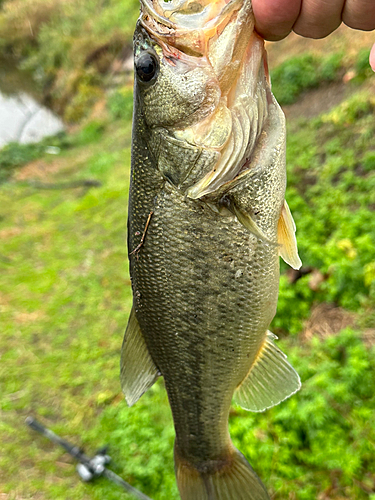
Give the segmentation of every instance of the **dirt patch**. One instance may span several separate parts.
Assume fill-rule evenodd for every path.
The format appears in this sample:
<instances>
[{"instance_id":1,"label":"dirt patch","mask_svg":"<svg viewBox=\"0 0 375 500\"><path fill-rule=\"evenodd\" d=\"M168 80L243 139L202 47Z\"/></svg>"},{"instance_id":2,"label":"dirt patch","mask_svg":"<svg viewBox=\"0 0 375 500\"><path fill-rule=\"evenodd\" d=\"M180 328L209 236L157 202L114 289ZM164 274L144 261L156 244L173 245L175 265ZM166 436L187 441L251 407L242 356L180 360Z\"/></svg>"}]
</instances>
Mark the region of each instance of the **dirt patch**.
<instances>
[{"instance_id":1,"label":"dirt patch","mask_svg":"<svg viewBox=\"0 0 375 500\"><path fill-rule=\"evenodd\" d=\"M27 164L16 171L13 178L17 181L38 180L48 181L49 178L53 179L56 174L71 172L73 166L75 170L85 163L92 154L90 150L83 150L75 157L73 163L65 158L55 158L49 161L44 159L38 159Z\"/></svg>"},{"instance_id":2,"label":"dirt patch","mask_svg":"<svg viewBox=\"0 0 375 500\"><path fill-rule=\"evenodd\" d=\"M317 336L323 339L338 333L344 328L353 326L355 322L355 318L354 314L332 304L322 303L317 306L313 311L306 325L302 336L305 341Z\"/></svg>"},{"instance_id":3,"label":"dirt patch","mask_svg":"<svg viewBox=\"0 0 375 500\"><path fill-rule=\"evenodd\" d=\"M0 239L3 240L7 239L20 235L22 232L21 228L17 227L9 227L11 228L6 228L0 231Z\"/></svg>"},{"instance_id":4,"label":"dirt patch","mask_svg":"<svg viewBox=\"0 0 375 500\"><path fill-rule=\"evenodd\" d=\"M367 347L371 347L375 345L375 328L370 328L372 329L367 329L363 332L362 337L364 343Z\"/></svg>"},{"instance_id":5,"label":"dirt patch","mask_svg":"<svg viewBox=\"0 0 375 500\"><path fill-rule=\"evenodd\" d=\"M33 323L34 322L44 318L46 314L42 311L34 311L32 312L16 312L14 320L15 318L16 323L21 324Z\"/></svg>"},{"instance_id":6,"label":"dirt patch","mask_svg":"<svg viewBox=\"0 0 375 500\"><path fill-rule=\"evenodd\" d=\"M0 292L0 306L4 306L2 307L9 306L10 304L10 299L4 294Z\"/></svg>"},{"instance_id":7,"label":"dirt patch","mask_svg":"<svg viewBox=\"0 0 375 500\"><path fill-rule=\"evenodd\" d=\"M299 97L297 102L291 105L283 106L283 109L287 119L295 119L302 118L307 119L315 117L322 113L327 112L332 108L338 105L347 97L350 92L348 85L342 82L336 82L338 83L323 84L318 88L304 93Z\"/></svg>"},{"instance_id":8,"label":"dirt patch","mask_svg":"<svg viewBox=\"0 0 375 500\"><path fill-rule=\"evenodd\" d=\"M307 119L315 117L324 112L328 111L339 104L355 90L349 81L356 76L355 66L360 51L364 49L370 49L373 43L373 33L355 31L343 25L328 37L318 40L304 38L292 33L285 39L279 42L266 42L266 46L269 57L269 64L271 70L293 57L309 53L319 57L323 57L333 53L343 53L343 63L344 67L341 81L333 83L322 83L319 88L304 92L299 96L297 102L283 107L287 119L303 118Z\"/></svg>"},{"instance_id":9,"label":"dirt patch","mask_svg":"<svg viewBox=\"0 0 375 500\"><path fill-rule=\"evenodd\" d=\"M27 180L31 178L36 179L45 179L49 175L54 174L58 172L65 166L65 162L56 160L52 162L48 162L44 160L40 160L38 159L26 165L14 174L14 179L20 181Z\"/></svg>"}]
</instances>

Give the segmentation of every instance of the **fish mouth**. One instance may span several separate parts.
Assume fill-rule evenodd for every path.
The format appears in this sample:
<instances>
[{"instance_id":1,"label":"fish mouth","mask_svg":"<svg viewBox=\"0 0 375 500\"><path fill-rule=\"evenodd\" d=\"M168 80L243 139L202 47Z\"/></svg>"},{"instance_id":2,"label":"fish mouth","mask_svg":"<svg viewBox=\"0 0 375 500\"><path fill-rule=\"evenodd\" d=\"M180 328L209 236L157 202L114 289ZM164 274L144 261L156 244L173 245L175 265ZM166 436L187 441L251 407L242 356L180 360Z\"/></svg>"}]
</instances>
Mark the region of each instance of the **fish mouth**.
<instances>
[{"instance_id":1,"label":"fish mouth","mask_svg":"<svg viewBox=\"0 0 375 500\"><path fill-rule=\"evenodd\" d=\"M140 23L156 41L162 45L163 49L169 48L169 52L173 52L173 49L180 51L187 56L206 57L213 63L211 59L215 59L212 53L213 46L217 44L218 40L229 24L233 25L231 40L226 40L221 52L241 52L240 42L242 31L253 31L254 22L252 13L251 0L141 0L141 10Z\"/></svg>"},{"instance_id":2,"label":"fish mouth","mask_svg":"<svg viewBox=\"0 0 375 500\"><path fill-rule=\"evenodd\" d=\"M141 0L142 10L147 12L160 22L164 24L166 21L173 25L192 29L203 28L209 22L216 18L226 9L228 4L232 4L230 8L235 4L241 5L241 0Z\"/></svg>"}]
</instances>

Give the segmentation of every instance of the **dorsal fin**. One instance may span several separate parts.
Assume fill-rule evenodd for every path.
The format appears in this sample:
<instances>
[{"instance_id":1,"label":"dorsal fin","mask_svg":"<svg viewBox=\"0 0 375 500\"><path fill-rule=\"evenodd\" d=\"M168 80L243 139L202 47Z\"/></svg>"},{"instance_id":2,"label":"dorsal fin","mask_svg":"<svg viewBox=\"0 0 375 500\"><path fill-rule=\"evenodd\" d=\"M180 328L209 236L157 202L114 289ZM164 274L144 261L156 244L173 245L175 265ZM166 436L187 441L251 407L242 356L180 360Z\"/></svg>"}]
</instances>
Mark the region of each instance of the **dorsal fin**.
<instances>
[{"instance_id":1,"label":"dorsal fin","mask_svg":"<svg viewBox=\"0 0 375 500\"><path fill-rule=\"evenodd\" d=\"M301 386L299 375L297 373L287 360L286 356L275 344L273 340L277 338L273 333L267 332L264 342L248 374L235 392L234 400L243 408L250 411L260 412L278 404L285 399L289 397L299 390Z\"/></svg>"},{"instance_id":2,"label":"dorsal fin","mask_svg":"<svg viewBox=\"0 0 375 500\"><path fill-rule=\"evenodd\" d=\"M284 202L278 224L278 242L280 246L279 254L288 265L295 269L300 269L302 263L299 257L298 252L297 243L295 235L296 227L290 210L285 199Z\"/></svg>"},{"instance_id":3,"label":"dorsal fin","mask_svg":"<svg viewBox=\"0 0 375 500\"><path fill-rule=\"evenodd\" d=\"M128 323L123 342L121 356L121 385L128 405L131 406L155 383L160 374L149 353L144 339L133 307L130 314Z\"/></svg>"}]
</instances>

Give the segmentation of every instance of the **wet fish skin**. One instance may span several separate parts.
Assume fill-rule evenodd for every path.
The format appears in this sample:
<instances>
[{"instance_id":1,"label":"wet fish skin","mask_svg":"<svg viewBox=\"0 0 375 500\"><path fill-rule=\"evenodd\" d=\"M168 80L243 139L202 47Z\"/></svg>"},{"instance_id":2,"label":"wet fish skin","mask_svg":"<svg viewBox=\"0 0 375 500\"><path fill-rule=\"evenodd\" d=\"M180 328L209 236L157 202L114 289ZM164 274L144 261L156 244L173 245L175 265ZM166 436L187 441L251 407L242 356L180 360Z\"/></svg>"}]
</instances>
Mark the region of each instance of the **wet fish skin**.
<instances>
[{"instance_id":1,"label":"wet fish skin","mask_svg":"<svg viewBox=\"0 0 375 500\"><path fill-rule=\"evenodd\" d=\"M128 401L132 405L160 374L164 377L176 431L175 454L177 480L183 500L263 500L269 498L262 484L244 458L232 445L228 430L228 416L233 393L239 388L245 405L250 401L256 412L277 403L299 388L299 378L267 336L267 329L276 311L279 273L279 249L278 230L283 212L286 179L285 170L285 128L283 116L267 85L263 67L259 66L259 79L267 99L267 116L258 134L249 159L230 182L224 182L220 187L195 198L188 196L189 190L215 167L219 157L216 149L182 140L186 130L210 117L218 107L222 90L214 73L203 64L190 65L188 59L169 62L157 41L139 21L134 37L135 63L147 52L159 63L152 83L135 80L131 187L129 201L128 243L134 304L124 341L122 357L122 385ZM250 393L253 385L259 393L260 405ZM242 390L250 376L251 389Z\"/></svg>"}]
</instances>

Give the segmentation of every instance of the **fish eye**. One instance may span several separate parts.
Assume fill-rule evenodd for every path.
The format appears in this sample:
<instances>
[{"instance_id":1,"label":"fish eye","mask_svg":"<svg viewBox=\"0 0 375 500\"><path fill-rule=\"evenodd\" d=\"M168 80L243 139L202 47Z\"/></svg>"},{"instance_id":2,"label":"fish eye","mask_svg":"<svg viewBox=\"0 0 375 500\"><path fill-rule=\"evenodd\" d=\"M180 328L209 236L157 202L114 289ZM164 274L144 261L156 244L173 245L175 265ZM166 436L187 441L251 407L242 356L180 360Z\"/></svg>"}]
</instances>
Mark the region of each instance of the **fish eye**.
<instances>
[{"instance_id":1,"label":"fish eye","mask_svg":"<svg viewBox=\"0 0 375 500\"><path fill-rule=\"evenodd\" d=\"M155 56L149 52L145 52L140 56L136 62L136 72L139 79L143 82L150 82L154 77L158 69L158 62Z\"/></svg>"}]
</instances>

